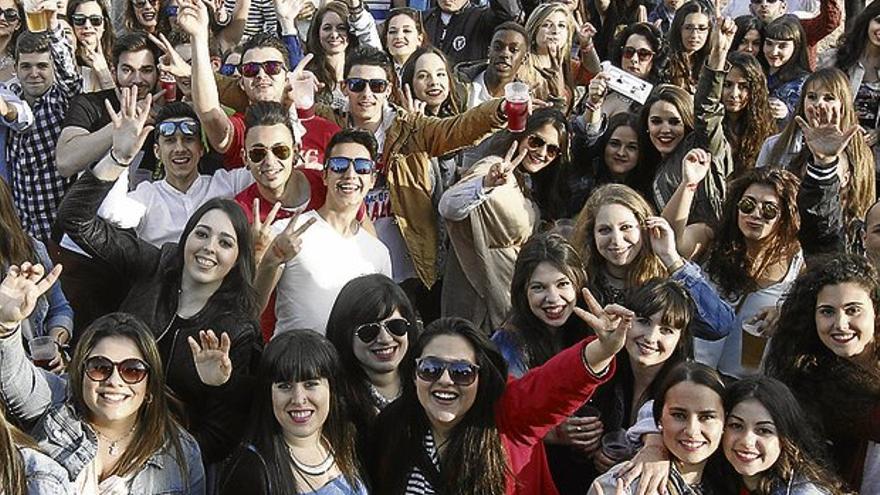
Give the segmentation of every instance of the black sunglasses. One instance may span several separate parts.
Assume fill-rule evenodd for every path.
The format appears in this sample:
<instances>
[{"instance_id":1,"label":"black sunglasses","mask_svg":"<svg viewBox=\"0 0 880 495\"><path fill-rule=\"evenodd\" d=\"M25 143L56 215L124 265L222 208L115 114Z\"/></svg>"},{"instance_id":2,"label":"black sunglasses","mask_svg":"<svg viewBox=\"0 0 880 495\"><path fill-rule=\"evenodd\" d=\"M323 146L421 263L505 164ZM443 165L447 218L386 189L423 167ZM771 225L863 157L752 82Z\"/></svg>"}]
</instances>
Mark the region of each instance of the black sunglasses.
<instances>
[{"instance_id":1,"label":"black sunglasses","mask_svg":"<svg viewBox=\"0 0 880 495\"><path fill-rule=\"evenodd\" d=\"M479 366L475 364L464 361L450 361L430 356L417 359L416 374L420 380L432 383L438 381L447 370L450 378L456 385L463 386L468 386L474 383L478 375Z\"/></svg>"},{"instance_id":2,"label":"black sunglasses","mask_svg":"<svg viewBox=\"0 0 880 495\"><path fill-rule=\"evenodd\" d=\"M286 160L292 155L292 151L291 147L283 144L277 144L268 148L264 146L255 146L247 150L247 158L253 163L261 163L268 155L270 153L281 160Z\"/></svg>"},{"instance_id":3,"label":"black sunglasses","mask_svg":"<svg viewBox=\"0 0 880 495\"><path fill-rule=\"evenodd\" d=\"M326 166L327 169L335 173L341 174L346 172L349 167L353 165L356 173L362 175L372 174L375 169L375 162L366 158L355 158L353 159L345 157L331 157L327 159Z\"/></svg>"},{"instance_id":4,"label":"black sunglasses","mask_svg":"<svg viewBox=\"0 0 880 495\"><path fill-rule=\"evenodd\" d=\"M345 80L346 84L350 92L358 93L363 92L369 84L371 92L376 93L381 93L385 92L389 83L386 79L372 79L350 78Z\"/></svg>"},{"instance_id":5,"label":"black sunglasses","mask_svg":"<svg viewBox=\"0 0 880 495\"><path fill-rule=\"evenodd\" d=\"M265 73L270 76L274 76L280 74L285 68L283 61L265 61L263 62L250 62L239 65L239 71L242 76L252 78L257 76L261 68L262 68Z\"/></svg>"},{"instance_id":6,"label":"black sunglasses","mask_svg":"<svg viewBox=\"0 0 880 495\"><path fill-rule=\"evenodd\" d=\"M157 127L157 133L163 137L170 137L179 132L185 136L197 136L200 132L200 127L198 123L190 120L184 120L182 121L162 121Z\"/></svg>"},{"instance_id":7,"label":"black sunglasses","mask_svg":"<svg viewBox=\"0 0 880 495\"><path fill-rule=\"evenodd\" d=\"M655 54L656 53L651 50L644 48L637 48L626 46L622 50L622 54L623 58L627 59L631 59L634 55L638 55L639 61L644 62L650 61Z\"/></svg>"},{"instance_id":8,"label":"black sunglasses","mask_svg":"<svg viewBox=\"0 0 880 495\"><path fill-rule=\"evenodd\" d=\"M748 197L744 197L738 202L737 207L740 212L746 215L748 215L755 211L760 205L761 213L761 217L766 220L774 220L780 213L778 204L770 202L759 203L753 199Z\"/></svg>"},{"instance_id":9,"label":"black sunglasses","mask_svg":"<svg viewBox=\"0 0 880 495\"><path fill-rule=\"evenodd\" d=\"M85 374L91 381L100 382L108 380L112 375L115 368L124 382L130 385L139 383L145 379L149 373L149 366L142 360L135 358L126 359L120 362L113 362L109 358L102 356L92 356L85 361Z\"/></svg>"},{"instance_id":10,"label":"black sunglasses","mask_svg":"<svg viewBox=\"0 0 880 495\"><path fill-rule=\"evenodd\" d=\"M0 12L7 21L12 22L19 20L19 14L17 10L13 8L5 9L0 10Z\"/></svg>"},{"instance_id":11,"label":"black sunglasses","mask_svg":"<svg viewBox=\"0 0 880 495\"><path fill-rule=\"evenodd\" d=\"M558 145L549 144L541 137L535 134L528 136L527 145L532 150L540 149L546 146L546 152L549 159L552 160L556 158L562 152Z\"/></svg>"},{"instance_id":12,"label":"black sunglasses","mask_svg":"<svg viewBox=\"0 0 880 495\"><path fill-rule=\"evenodd\" d=\"M362 324L355 329L355 334L364 344L368 344L376 340L382 328L391 334L398 337L402 337L406 335L411 327L410 321L402 318L397 318L386 321Z\"/></svg>"},{"instance_id":13,"label":"black sunglasses","mask_svg":"<svg viewBox=\"0 0 880 495\"><path fill-rule=\"evenodd\" d=\"M133 0L132 3L133 6L140 9L140 8L144 8L148 3L151 5L155 5L155 3L151 1L145 0Z\"/></svg>"},{"instance_id":14,"label":"black sunglasses","mask_svg":"<svg viewBox=\"0 0 880 495\"><path fill-rule=\"evenodd\" d=\"M87 21L89 21L93 27L99 27L103 25L104 21L103 17L100 15L92 15L88 16L81 14L74 14L70 16L71 23L75 26L80 27L85 26Z\"/></svg>"}]
</instances>

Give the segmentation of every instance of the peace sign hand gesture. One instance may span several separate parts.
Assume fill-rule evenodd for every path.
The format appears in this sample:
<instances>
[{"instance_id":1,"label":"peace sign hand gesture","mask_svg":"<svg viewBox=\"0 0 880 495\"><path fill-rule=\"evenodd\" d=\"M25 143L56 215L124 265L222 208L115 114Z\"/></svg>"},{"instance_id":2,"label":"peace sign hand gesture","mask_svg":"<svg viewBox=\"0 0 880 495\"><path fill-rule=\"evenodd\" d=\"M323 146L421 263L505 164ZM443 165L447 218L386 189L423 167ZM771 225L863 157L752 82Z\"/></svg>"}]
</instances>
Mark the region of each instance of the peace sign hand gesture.
<instances>
[{"instance_id":1,"label":"peace sign hand gesture","mask_svg":"<svg viewBox=\"0 0 880 495\"><path fill-rule=\"evenodd\" d=\"M190 77L192 73L191 67L173 47L168 39L160 32L157 37L147 32L150 41L160 48L163 53L159 58L159 62L157 67L160 71L168 73L179 79L180 78Z\"/></svg>"},{"instance_id":2,"label":"peace sign hand gesture","mask_svg":"<svg viewBox=\"0 0 880 495\"><path fill-rule=\"evenodd\" d=\"M803 133L805 141L818 164L829 164L835 160L837 156L841 154L855 134L859 131L859 125L854 125L845 130L841 129L841 117L839 107L835 106L818 105L806 108L806 113L809 123L799 116L795 116L796 121Z\"/></svg>"},{"instance_id":3,"label":"peace sign hand gesture","mask_svg":"<svg viewBox=\"0 0 880 495\"><path fill-rule=\"evenodd\" d=\"M278 212L281 206L281 202L276 202L266 217L265 221L261 221L260 208L260 198L254 198L252 208L254 218L251 230L255 253L255 261L258 265L275 237L271 227L275 220Z\"/></svg>"},{"instance_id":4,"label":"peace sign hand gesture","mask_svg":"<svg viewBox=\"0 0 880 495\"><path fill-rule=\"evenodd\" d=\"M406 84L404 87L404 96L403 105L404 109L411 113L414 113L424 115L426 106L425 102L414 97L410 85Z\"/></svg>"},{"instance_id":5,"label":"peace sign hand gesture","mask_svg":"<svg viewBox=\"0 0 880 495\"><path fill-rule=\"evenodd\" d=\"M6 276L0 284L0 335L10 332L16 328L20 322L29 317L35 308L38 298L49 290L59 277L63 267L59 263L44 278L45 268L40 264L33 264L26 262L19 266L11 265Z\"/></svg>"},{"instance_id":6,"label":"peace sign hand gesture","mask_svg":"<svg viewBox=\"0 0 880 495\"><path fill-rule=\"evenodd\" d=\"M139 104L137 98L137 86L120 89L120 109L118 113L113 109L109 101L105 100L105 106L113 124L112 143L112 155L121 163L129 163L143 146L144 142L153 129L153 125L145 125L151 113L152 95L147 95L143 103Z\"/></svg>"},{"instance_id":7,"label":"peace sign hand gesture","mask_svg":"<svg viewBox=\"0 0 880 495\"><path fill-rule=\"evenodd\" d=\"M507 183L510 177L511 172L523 161L528 151L527 147L523 147L523 150L517 153L517 149L520 144L515 140L511 145L503 160L492 165L489 171L483 178L483 187L487 189L501 186Z\"/></svg>"},{"instance_id":8,"label":"peace sign hand gesture","mask_svg":"<svg viewBox=\"0 0 880 495\"><path fill-rule=\"evenodd\" d=\"M302 242L301 235L317 220L314 218L310 218L299 227L294 228L301 213L296 213L290 220L284 231L275 237L264 256L264 260L276 266L286 263L296 257L301 250L302 246Z\"/></svg>"},{"instance_id":9,"label":"peace sign hand gesture","mask_svg":"<svg viewBox=\"0 0 880 495\"><path fill-rule=\"evenodd\" d=\"M231 344L229 336L225 331L218 339L213 330L200 330L198 343L192 336L186 337L191 350L197 372L201 381L207 385L218 386L225 384L231 376L233 368L229 355Z\"/></svg>"},{"instance_id":10,"label":"peace sign hand gesture","mask_svg":"<svg viewBox=\"0 0 880 495\"><path fill-rule=\"evenodd\" d=\"M633 312L617 304L608 305L603 308L587 288L582 288L582 294L587 305L588 311L575 307L574 313L593 329L598 338L595 342L598 343L598 361L605 361L609 360L624 347L626 336L631 327L634 316ZM590 362L592 369L603 369L607 366L596 366L595 363Z\"/></svg>"}]
</instances>

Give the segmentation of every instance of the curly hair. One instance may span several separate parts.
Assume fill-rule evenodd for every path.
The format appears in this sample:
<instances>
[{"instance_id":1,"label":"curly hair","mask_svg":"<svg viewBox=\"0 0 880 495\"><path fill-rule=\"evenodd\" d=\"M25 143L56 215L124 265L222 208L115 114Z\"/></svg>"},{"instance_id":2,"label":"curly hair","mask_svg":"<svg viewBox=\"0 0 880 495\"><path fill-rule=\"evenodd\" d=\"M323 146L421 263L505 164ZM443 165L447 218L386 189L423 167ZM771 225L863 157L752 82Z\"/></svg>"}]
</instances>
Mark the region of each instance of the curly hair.
<instances>
[{"instance_id":1,"label":"curly hair","mask_svg":"<svg viewBox=\"0 0 880 495\"><path fill-rule=\"evenodd\" d=\"M691 0L680 7L676 12L668 32L669 58L665 73L664 80L681 88L690 88L688 92L693 93L699 73L707 58L711 47L709 41L715 28L714 14L707 4L699 0ZM686 18L692 14L705 14L709 24L709 31L703 47L689 56L686 52L683 45L681 32Z\"/></svg>"},{"instance_id":2,"label":"curly hair","mask_svg":"<svg viewBox=\"0 0 880 495\"><path fill-rule=\"evenodd\" d=\"M730 184L722 209L722 216L714 227L715 237L707 256L706 269L724 297L734 300L747 293L758 290L757 280L767 268L792 258L800 248L797 235L800 227L800 218L796 201L800 183L795 175L787 171L763 167L752 170ZM756 184L771 187L778 198L780 214L775 228L768 238L762 241L762 249L758 259L750 258L743 234L738 225L738 204L747 189Z\"/></svg>"},{"instance_id":3,"label":"curly hair","mask_svg":"<svg viewBox=\"0 0 880 495\"><path fill-rule=\"evenodd\" d=\"M607 184L596 189L590 197L577 217L571 243L580 251L588 274L598 274L606 261L598 251L594 232L597 216L603 206L615 204L628 208L636 218L641 228L648 217L656 215L654 210L640 194L630 187L619 184ZM651 278L666 276L667 272L660 260L653 252L647 238L643 237L641 248L636 258L627 269L627 275L625 281L627 287L635 287L643 284Z\"/></svg>"},{"instance_id":4,"label":"curly hair","mask_svg":"<svg viewBox=\"0 0 880 495\"><path fill-rule=\"evenodd\" d=\"M776 126L769 107L769 94L766 82L766 77L759 62L754 56L745 53L733 52L728 57L728 61L731 65L731 72L735 69L745 78L748 95L747 103L735 120L731 112L725 112L723 123L723 129L732 149L732 156L736 157L733 176L738 177L754 167L756 161L761 148L766 139L775 133Z\"/></svg>"}]
</instances>

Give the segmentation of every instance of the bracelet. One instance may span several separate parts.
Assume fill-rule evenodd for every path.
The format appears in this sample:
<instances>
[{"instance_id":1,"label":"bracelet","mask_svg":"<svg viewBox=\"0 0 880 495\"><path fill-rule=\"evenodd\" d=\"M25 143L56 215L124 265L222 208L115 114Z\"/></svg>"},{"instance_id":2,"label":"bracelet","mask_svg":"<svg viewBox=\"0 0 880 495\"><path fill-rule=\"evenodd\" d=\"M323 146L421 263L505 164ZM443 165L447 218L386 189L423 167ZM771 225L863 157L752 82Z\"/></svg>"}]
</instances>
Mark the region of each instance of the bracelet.
<instances>
[{"instance_id":1,"label":"bracelet","mask_svg":"<svg viewBox=\"0 0 880 495\"><path fill-rule=\"evenodd\" d=\"M676 272L680 269L685 265L685 262L683 258L679 257L677 261L667 268L668 272L671 274Z\"/></svg>"},{"instance_id":2,"label":"bracelet","mask_svg":"<svg viewBox=\"0 0 880 495\"><path fill-rule=\"evenodd\" d=\"M121 167L126 167L130 165L131 165L132 160L125 162L122 161L113 154L113 148L110 148L110 158L115 164L120 166Z\"/></svg>"},{"instance_id":3,"label":"bracelet","mask_svg":"<svg viewBox=\"0 0 880 495\"><path fill-rule=\"evenodd\" d=\"M685 185L686 189L690 191L695 191L698 189L699 185L699 183L689 183Z\"/></svg>"},{"instance_id":4,"label":"bracelet","mask_svg":"<svg viewBox=\"0 0 880 495\"><path fill-rule=\"evenodd\" d=\"M589 110L593 113L595 113L601 109L600 105L598 105L589 100L589 97L585 102L584 104L585 108Z\"/></svg>"}]
</instances>

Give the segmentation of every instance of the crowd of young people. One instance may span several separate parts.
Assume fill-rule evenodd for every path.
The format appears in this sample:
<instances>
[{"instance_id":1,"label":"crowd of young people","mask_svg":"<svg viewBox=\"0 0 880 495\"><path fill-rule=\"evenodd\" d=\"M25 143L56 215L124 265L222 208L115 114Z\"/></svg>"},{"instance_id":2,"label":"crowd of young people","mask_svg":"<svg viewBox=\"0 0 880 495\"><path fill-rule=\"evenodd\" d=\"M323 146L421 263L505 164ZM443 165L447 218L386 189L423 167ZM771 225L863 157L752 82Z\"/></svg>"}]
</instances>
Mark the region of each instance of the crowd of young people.
<instances>
[{"instance_id":1,"label":"crowd of young people","mask_svg":"<svg viewBox=\"0 0 880 495\"><path fill-rule=\"evenodd\" d=\"M356 0L0 0L0 495L283 494L632 495L831 495L880 493L880 345L874 335L880 309L880 215L875 184L880 176L880 2L755 0L714 3L708 0Z\"/></svg>"}]
</instances>

